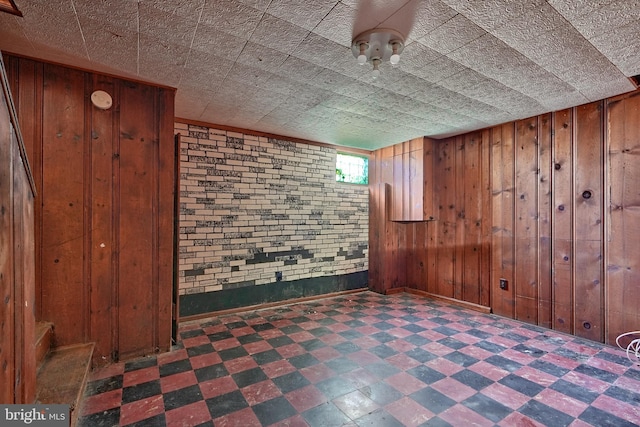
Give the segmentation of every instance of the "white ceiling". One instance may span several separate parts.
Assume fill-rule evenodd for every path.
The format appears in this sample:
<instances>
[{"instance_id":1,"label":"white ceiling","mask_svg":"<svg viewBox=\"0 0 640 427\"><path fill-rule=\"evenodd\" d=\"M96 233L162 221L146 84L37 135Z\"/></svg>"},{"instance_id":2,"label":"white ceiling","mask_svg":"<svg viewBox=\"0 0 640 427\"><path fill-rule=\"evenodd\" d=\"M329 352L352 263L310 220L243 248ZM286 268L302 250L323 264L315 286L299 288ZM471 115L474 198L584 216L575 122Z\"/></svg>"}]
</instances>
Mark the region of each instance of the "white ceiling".
<instances>
[{"instance_id":1,"label":"white ceiling","mask_svg":"<svg viewBox=\"0 0 640 427\"><path fill-rule=\"evenodd\" d=\"M443 137L602 99L636 89L627 77L640 74L640 0L139 0L14 0L24 17L0 13L0 50L177 88L176 117L346 146L375 149L420 136ZM373 79L370 66L359 66L351 52L352 36L374 27L391 28L408 35L399 66L382 65L380 78Z\"/></svg>"}]
</instances>

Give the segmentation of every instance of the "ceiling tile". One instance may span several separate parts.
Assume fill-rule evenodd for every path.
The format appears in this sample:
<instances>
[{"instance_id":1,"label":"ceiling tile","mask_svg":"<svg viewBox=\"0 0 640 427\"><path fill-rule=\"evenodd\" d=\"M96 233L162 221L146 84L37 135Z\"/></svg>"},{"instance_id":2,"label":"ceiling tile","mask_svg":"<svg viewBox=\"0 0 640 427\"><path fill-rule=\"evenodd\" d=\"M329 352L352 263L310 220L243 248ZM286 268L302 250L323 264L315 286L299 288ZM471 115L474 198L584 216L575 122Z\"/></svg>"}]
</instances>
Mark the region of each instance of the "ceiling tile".
<instances>
[{"instance_id":1,"label":"ceiling tile","mask_svg":"<svg viewBox=\"0 0 640 427\"><path fill-rule=\"evenodd\" d=\"M157 39L163 39L174 44L190 48L194 39L195 33L197 26L197 16L186 16L176 15L166 11L152 7L147 3L140 3L139 8L139 32L150 36Z\"/></svg>"},{"instance_id":2,"label":"ceiling tile","mask_svg":"<svg viewBox=\"0 0 640 427\"><path fill-rule=\"evenodd\" d=\"M486 34L486 31L462 15L457 15L434 29L418 40L422 44L442 54L447 54Z\"/></svg>"},{"instance_id":3,"label":"ceiling tile","mask_svg":"<svg viewBox=\"0 0 640 427\"><path fill-rule=\"evenodd\" d=\"M191 47L194 50L212 54L218 57L223 57L231 61L235 61L242 51L247 41L244 37L238 37L221 31L205 23L200 22L197 27Z\"/></svg>"},{"instance_id":4,"label":"ceiling tile","mask_svg":"<svg viewBox=\"0 0 640 427\"><path fill-rule=\"evenodd\" d=\"M339 2L336 0L315 0L311 2L306 0L272 0L267 9L267 13L307 30L313 30L320 22L333 8Z\"/></svg>"},{"instance_id":5,"label":"ceiling tile","mask_svg":"<svg viewBox=\"0 0 640 427\"><path fill-rule=\"evenodd\" d=\"M115 8L111 1L77 0L72 0L73 6L82 23L82 18L87 18L94 21L99 21L113 28L122 28L131 31L138 31L138 2L118 2Z\"/></svg>"},{"instance_id":6,"label":"ceiling tile","mask_svg":"<svg viewBox=\"0 0 640 427\"><path fill-rule=\"evenodd\" d=\"M84 38L87 51L90 58L98 63L116 67L124 71L136 75L139 71L138 52L139 44L138 33L124 28L114 28L109 24L102 21L97 21L89 18L81 17Z\"/></svg>"},{"instance_id":7,"label":"ceiling tile","mask_svg":"<svg viewBox=\"0 0 640 427\"><path fill-rule=\"evenodd\" d=\"M597 36L593 37L590 41L600 52L606 52L605 56L627 76L632 76L640 74L640 44L640 22L636 21Z\"/></svg>"},{"instance_id":8,"label":"ceiling tile","mask_svg":"<svg viewBox=\"0 0 640 427\"><path fill-rule=\"evenodd\" d=\"M341 3L337 3L331 10L312 31L317 34L338 44L350 48L351 46L353 37L362 32L369 29L375 28L380 21L367 15L359 16L356 10Z\"/></svg>"},{"instance_id":9,"label":"ceiling tile","mask_svg":"<svg viewBox=\"0 0 640 427\"><path fill-rule=\"evenodd\" d=\"M200 21L221 31L239 37L244 38L248 40L260 21L263 12L255 9L233 0L217 0L214 2L206 2L201 15Z\"/></svg>"},{"instance_id":10,"label":"ceiling tile","mask_svg":"<svg viewBox=\"0 0 640 427\"><path fill-rule=\"evenodd\" d=\"M249 41L245 45L242 51L236 61L240 64L248 65L257 69L271 72L276 70L284 63L288 56L287 54L265 47Z\"/></svg>"},{"instance_id":11,"label":"ceiling tile","mask_svg":"<svg viewBox=\"0 0 640 427\"><path fill-rule=\"evenodd\" d=\"M30 2L20 3L20 9L24 16L18 19L30 42L37 45L48 46L60 52L65 52L75 56L81 56L88 60L88 55L77 17L71 2L65 1L47 2L43 4Z\"/></svg>"},{"instance_id":12,"label":"ceiling tile","mask_svg":"<svg viewBox=\"0 0 640 427\"><path fill-rule=\"evenodd\" d=\"M310 31L268 14L265 14L251 36L250 41L286 54L290 54L296 49L309 33Z\"/></svg>"},{"instance_id":13,"label":"ceiling tile","mask_svg":"<svg viewBox=\"0 0 640 427\"><path fill-rule=\"evenodd\" d=\"M628 77L640 73L639 0L317 0L138 0L134 1L94 0L19 0L24 17L0 16L0 49L76 67L176 87L176 114L184 118L320 141L375 149L421 135L442 137L613 96L634 89ZM409 35L397 67L382 63L380 77L374 78L371 64L359 67L350 48L354 33L378 26L390 27Z\"/></svg>"},{"instance_id":14,"label":"ceiling tile","mask_svg":"<svg viewBox=\"0 0 640 427\"><path fill-rule=\"evenodd\" d=\"M615 28L638 22L640 18L639 11L640 3L636 0L597 1L593 0L587 0L582 2L585 6L579 10L569 8L561 2L550 1L551 5L555 7L588 39L590 39L601 34L610 32Z\"/></svg>"},{"instance_id":15,"label":"ceiling tile","mask_svg":"<svg viewBox=\"0 0 640 427\"><path fill-rule=\"evenodd\" d=\"M515 46L526 43L542 34L552 31L558 27L570 27L566 19L551 6L548 3L544 2L529 9L523 14L507 21L501 25L490 30L491 34L500 39L510 46ZM562 44L563 40L556 40L556 44Z\"/></svg>"},{"instance_id":16,"label":"ceiling tile","mask_svg":"<svg viewBox=\"0 0 640 427\"><path fill-rule=\"evenodd\" d=\"M412 0L396 13L380 25L380 27L398 29L411 41L420 39L455 16L457 12L446 5L440 0ZM408 22L410 26L409 31L405 33L404 29L407 25Z\"/></svg>"},{"instance_id":17,"label":"ceiling tile","mask_svg":"<svg viewBox=\"0 0 640 427\"><path fill-rule=\"evenodd\" d=\"M316 76L323 71L323 67L307 61L290 55L279 67L278 72L281 76L292 80L304 82L312 80Z\"/></svg>"},{"instance_id":18,"label":"ceiling tile","mask_svg":"<svg viewBox=\"0 0 640 427\"><path fill-rule=\"evenodd\" d=\"M443 2L481 27L488 31L490 31L510 21L527 13L546 0L447 0L443 0Z\"/></svg>"},{"instance_id":19,"label":"ceiling tile","mask_svg":"<svg viewBox=\"0 0 640 427\"><path fill-rule=\"evenodd\" d=\"M184 19L197 21L203 9L206 0L137 0L141 7L151 7L164 12L172 16L180 17Z\"/></svg>"},{"instance_id":20,"label":"ceiling tile","mask_svg":"<svg viewBox=\"0 0 640 427\"><path fill-rule=\"evenodd\" d=\"M160 41L144 35L140 35L140 46L138 56L139 75L150 81L161 82L174 87L180 82L181 75L187 62L189 51L182 46L159 42Z\"/></svg>"},{"instance_id":21,"label":"ceiling tile","mask_svg":"<svg viewBox=\"0 0 640 427\"><path fill-rule=\"evenodd\" d=\"M223 81L234 65L234 62L216 56L212 54L192 49L188 54L185 66L183 67L181 84L190 85L195 87L200 86L205 90L211 90L217 87L217 85Z\"/></svg>"}]
</instances>

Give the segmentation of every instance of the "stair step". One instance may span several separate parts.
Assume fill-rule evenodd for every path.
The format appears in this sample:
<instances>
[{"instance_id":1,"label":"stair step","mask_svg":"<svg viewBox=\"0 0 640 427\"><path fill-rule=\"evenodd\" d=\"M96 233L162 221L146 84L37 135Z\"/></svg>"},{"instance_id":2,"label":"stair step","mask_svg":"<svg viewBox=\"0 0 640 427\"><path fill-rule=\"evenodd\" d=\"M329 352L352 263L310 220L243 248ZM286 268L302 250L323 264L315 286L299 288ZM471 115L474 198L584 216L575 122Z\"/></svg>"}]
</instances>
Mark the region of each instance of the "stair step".
<instances>
[{"instance_id":1,"label":"stair step","mask_svg":"<svg viewBox=\"0 0 640 427\"><path fill-rule=\"evenodd\" d=\"M77 409L83 394L88 374L90 370L92 354L94 349L94 343L88 343L59 347L51 350L37 375L36 388L36 402L44 404L70 404L70 411L71 425L75 425L78 415Z\"/></svg>"},{"instance_id":2,"label":"stair step","mask_svg":"<svg viewBox=\"0 0 640 427\"><path fill-rule=\"evenodd\" d=\"M53 344L53 323L49 322L36 322L35 333L35 344L36 364L38 371L42 366Z\"/></svg>"}]
</instances>

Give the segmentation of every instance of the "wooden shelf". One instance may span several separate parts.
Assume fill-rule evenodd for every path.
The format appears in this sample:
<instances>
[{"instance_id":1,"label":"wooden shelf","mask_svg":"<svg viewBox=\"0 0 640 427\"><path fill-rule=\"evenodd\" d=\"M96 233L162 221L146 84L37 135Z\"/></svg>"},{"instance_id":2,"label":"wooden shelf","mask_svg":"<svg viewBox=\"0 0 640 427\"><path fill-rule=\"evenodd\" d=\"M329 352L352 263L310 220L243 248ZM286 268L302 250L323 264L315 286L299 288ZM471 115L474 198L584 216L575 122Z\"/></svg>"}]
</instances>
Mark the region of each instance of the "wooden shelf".
<instances>
[{"instance_id":1,"label":"wooden shelf","mask_svg":"<svg viewBox=\"0 0 640 427\"><path fill-rule=\"evenodd\" d=\"M420 137L388 148L385 154L390 157L388 163L393 169L392 177L390 205L388 207L388 216L391 221L398 222L418 222L435 220L435 212L433 200L433 160L432 149L433 141L428 138Z\"/></svg>"}]
</instances>

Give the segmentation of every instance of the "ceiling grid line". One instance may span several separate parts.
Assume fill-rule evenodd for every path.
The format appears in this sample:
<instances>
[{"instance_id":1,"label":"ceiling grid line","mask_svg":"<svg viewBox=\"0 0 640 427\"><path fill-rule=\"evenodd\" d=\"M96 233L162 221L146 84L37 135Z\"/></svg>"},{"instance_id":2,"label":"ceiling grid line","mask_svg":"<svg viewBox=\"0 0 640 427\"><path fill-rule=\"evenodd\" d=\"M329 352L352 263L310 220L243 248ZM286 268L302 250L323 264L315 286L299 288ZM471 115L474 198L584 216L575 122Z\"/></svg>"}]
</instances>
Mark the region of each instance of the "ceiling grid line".
<instances>
[{"instance_id":1,"label":"ceiling grid line","mask_svg":"<svg viewBox=\"0 0 640 427\"><path fill-rule=\"evenodd\" d=\"M0 50L7 52L132 79L176 88L175 111L177 117L209 123L338 145L373 150L421 136L442 138L574 106L636 90L629 78L640 74L640 17L621 0L427 0L251 0L137 0L133 2L78 0L15 0L24 18L0 13ZM354 35L377 27L395 30L406 36L398 65L380 64L380 75L375 79L369 66L359 66L351 50Z\"/></svg>"}]
</instances>

